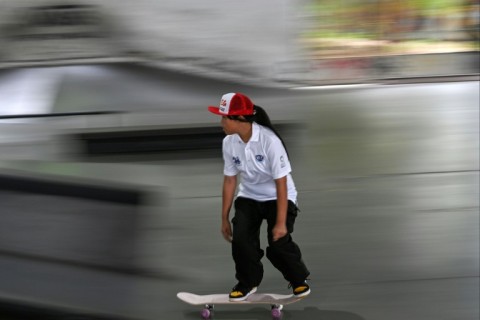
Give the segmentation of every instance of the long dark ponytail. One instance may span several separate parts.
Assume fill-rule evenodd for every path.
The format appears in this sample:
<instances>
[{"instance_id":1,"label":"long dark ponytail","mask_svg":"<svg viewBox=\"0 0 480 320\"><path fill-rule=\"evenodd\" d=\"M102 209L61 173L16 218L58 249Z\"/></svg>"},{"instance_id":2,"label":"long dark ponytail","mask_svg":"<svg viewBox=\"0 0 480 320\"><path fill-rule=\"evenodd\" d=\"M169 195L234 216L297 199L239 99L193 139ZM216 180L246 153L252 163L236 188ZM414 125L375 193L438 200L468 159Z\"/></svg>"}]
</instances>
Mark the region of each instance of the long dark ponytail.
<instances>
[{"instance_id":1,"label":"long dark ponytail","mask_svg":"<svg viewBox=\"0 0 480 320\"><path fill-rule=\"evenodd\" d=\"M275 133L275 135L280 139L288 157L288 151L286 145L284 141L278 132L274 127L271 122L270 118L265 110L261 107L257 105L254 105L254 113L255 114L251 115L244 116L245 120L250 123L255 122L260 125L264 126L268 128Z\"/></svg>"}]
</instances>

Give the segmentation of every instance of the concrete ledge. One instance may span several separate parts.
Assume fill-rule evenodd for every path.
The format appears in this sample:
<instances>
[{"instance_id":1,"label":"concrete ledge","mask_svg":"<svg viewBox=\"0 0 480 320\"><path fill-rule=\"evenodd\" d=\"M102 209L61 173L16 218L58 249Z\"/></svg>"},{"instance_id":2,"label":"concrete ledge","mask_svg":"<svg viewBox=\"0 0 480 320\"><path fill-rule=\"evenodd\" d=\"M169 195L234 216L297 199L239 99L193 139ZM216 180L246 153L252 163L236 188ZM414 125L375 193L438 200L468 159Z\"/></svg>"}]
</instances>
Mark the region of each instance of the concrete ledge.
<instances>
[{"instance_id":1,"label":"concrete ledge","mask_svg":"<svg viewBox=\"0 0 480 320\"><path fill-rule=\"evenodd\" d=\"M60 197L68 197L102 201L135 206L141 204L144 191L139 190L132 187L128 188L110 185L102 185L98 183L88 182L77 179L61 180L53 180L46 178L11 175L0 172L0 190L5 190L17 192L44 195L50 195Z\"/></svg>"},{"instance_id":2,"label":"concrete ledge","mask_svg":"<svg viewBox=\"0 0 480 320\"><path fill-rule=\"evenodd\" d=\"M36 259L60 263L127 273L141 272L142 268L137 258L141 225L145 200L149 195L148 189L133 185L129 186L72 177L66 178L56 178L49 175L12 173L0 173L0 200L2 204L0 211L0 254L29 259Z\"/></svg>"},{"instance_id":3,"label":"concrete ledge","mask_svg":"<svg viewBox=\"0 0 480 320\"><path fill-rule=\"evenodd\" d=\"M73 135L72 138L80 142L81 153L92 156L98 155L121 154L154 153L165 153L181 151L186 151L211 150L216 151L214 156L218 156L222 146L222 141L225 135L222 129L217 125L213 126L178 127L172 128L109 128L86 132L81 132ZM280 123L275 125L275 128L282 133L295 127L294 123Z\"/></svg>"}]
</instances>

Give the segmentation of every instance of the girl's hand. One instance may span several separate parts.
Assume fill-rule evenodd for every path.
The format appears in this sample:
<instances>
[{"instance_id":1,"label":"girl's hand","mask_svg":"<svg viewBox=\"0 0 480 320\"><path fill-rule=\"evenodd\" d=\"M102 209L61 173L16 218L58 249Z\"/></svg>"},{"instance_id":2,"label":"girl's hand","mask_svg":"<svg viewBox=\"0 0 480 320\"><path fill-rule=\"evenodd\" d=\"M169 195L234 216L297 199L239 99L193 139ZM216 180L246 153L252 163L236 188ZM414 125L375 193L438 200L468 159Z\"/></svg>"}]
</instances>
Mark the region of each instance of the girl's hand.
<instances>
[{"instance_id":1,"label":"girl's hand","mask_svg":"<svg viewBox=\"0 0 480 320\"><path fill-rule=\"evenodd\" d=\"M284 224L276 224L273 229L272 232L272 238L274 242L287 235L288 231L286 225Z\"/></svg>"},{"instance_id":2,"label":"girl's hand","mask_svg":"<svg viewBox=\"0 0 480 320\"><path fill-rule=\"evenodd\" d=\"M231 224L227 219L226 221L222 221L221 233L227 242L232 242L232 231Z\"/></svg>"}]
</instances>

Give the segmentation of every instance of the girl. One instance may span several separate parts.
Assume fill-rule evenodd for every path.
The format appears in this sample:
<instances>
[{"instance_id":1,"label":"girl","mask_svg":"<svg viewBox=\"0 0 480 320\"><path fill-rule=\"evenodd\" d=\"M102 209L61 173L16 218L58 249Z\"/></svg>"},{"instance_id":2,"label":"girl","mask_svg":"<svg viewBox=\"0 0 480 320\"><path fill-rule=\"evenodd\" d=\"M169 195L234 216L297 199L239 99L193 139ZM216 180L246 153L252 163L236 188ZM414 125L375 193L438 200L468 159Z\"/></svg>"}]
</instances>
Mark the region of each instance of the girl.
<instances>
[{"instance_id":1,"label":"girl","mask_svg":"<svg viewBox=\"0 0 480 320\"><path fill-rule=\"evenodd\" d=\"M264 109L253 104L247 96L239 93L228 93L222 96L219 107L209 105L208 110L213 113L222 116L221 123L226 136L223 141L224 177L222 195L222 224L221 231L225 239L231 243L238 283L232 290L229 296L231 301L242 301L255 292L263 277L263 266L261 262L264 252L260 247L260 227L264 219L268 222L268 246L265 254L271 262L283 275L293 289L293 294L300 297L308 295L311 287L305 282L310 273L303 262L301 252L291 235L298 210L296 204L297 192L291 174L291 168L287 152L282 139L274 129L267 114ZM229 215L233 203L235 215L230 224ZM238 174L240 179L237 197L234 202Z\"/></svg>"}]
</instances>

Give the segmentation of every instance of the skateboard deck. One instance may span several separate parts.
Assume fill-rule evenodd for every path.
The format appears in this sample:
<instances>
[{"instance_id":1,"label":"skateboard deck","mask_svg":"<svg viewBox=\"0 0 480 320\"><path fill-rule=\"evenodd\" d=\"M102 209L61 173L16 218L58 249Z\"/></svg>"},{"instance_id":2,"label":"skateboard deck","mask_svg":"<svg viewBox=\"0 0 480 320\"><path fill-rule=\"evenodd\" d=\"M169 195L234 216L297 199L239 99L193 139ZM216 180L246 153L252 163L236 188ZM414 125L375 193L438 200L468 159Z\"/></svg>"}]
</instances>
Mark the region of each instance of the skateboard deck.
<instances>
[{"instance_id":1,"label":"skateboard deck","mask_svg":"<svg viewBox=\"0 0 480 320\"><path fill-rule=\"evenodd\" d=\"M293 303L302 299L304 297L296 297L292 295L285 295L269 293L254 293L249 296L246 300L242 301L229 301L229 294L219 294L199 295L191 293L185 292L178 292L177 297L181 300L192 305L219 304L270 304L268 305L278 304L285 305Z\"/></svg>"},{"instance_id":2,"label":"skateboard deck","mask_svg":"<svg viewBox=\"0 0 480 320\"><path fill-rule=\"evenodd\" d=\"M304 298L305 297L295 297L293 294L287 295L268 293L252 293L246 300L240 301L229 301L229 294L217 294L199 295L187 292L178 292L177 297L181 300L192 305L202 305L204 308L201 313L203 319L211 319L213 309L216 304L228 305L251 304L262 304L271 305L272 315L273 319L281 319L283 306L294 303Z\"/></svg>"}]
</instances>

